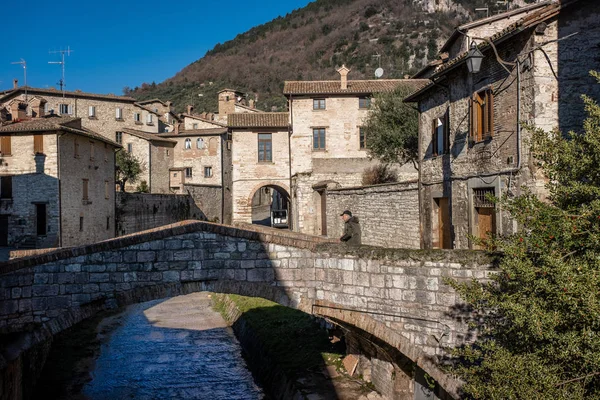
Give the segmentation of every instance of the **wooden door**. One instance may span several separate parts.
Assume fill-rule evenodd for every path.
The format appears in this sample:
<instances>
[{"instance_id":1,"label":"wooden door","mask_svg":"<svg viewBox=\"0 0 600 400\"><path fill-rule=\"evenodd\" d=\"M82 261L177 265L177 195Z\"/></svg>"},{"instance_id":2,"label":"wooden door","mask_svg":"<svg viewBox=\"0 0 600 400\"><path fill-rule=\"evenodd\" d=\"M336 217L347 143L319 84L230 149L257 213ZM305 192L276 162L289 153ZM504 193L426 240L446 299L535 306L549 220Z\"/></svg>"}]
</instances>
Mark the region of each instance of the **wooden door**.
<instances>
[{"instance_id":1,"label":"wooden door","mask_svg":"<svg viewBox=\"0 0 600 400\"><path fill-rule=\"evenodd\" d=\"M0 246L7 246L8 244L8 215L0 215Z\"/></svg>"},{"instance_id":2,"label":"wooden door","mask_svg":"<svg viewBox=\"0 0 600 400\"><path fill-rule=\"evenodd\" d=\"M495 208L477 208L478 220L478 237L484 239L489 237L490 233L495 233Z\"/></svg>"},{"instance_id":3,"label":"wooden door","mask_svg":"<svg viewBox=\"0 0 600 400\"><path fill-rule=\"evenodd\" d=\"M451 226L450 215L449 202L449 198L437 198L438 208L438 223L439 247L443 249L452 249Z\"/></svg>"}]
</instances>

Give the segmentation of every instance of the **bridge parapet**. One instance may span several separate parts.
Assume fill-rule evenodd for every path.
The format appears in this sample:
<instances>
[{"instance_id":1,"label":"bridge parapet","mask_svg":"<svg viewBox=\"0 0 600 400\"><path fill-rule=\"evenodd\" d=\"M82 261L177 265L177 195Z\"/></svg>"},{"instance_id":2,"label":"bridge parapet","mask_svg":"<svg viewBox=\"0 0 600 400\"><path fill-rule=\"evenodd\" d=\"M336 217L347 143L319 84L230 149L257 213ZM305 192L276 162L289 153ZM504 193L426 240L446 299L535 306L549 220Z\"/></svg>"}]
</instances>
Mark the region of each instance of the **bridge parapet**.
<instances>
[{"instance_id":1,"label":"bridge parapet","mask_svg":"<svg viewBox=\"0 0 600 400\"><path fill-rule=\"evenodd\" d=\"M321 238L263 228L233 227L201 222L187 222L79 248L64 249L33 257L14 260L0 266L0 332L45 331L53 334L102 309L202 290L262 297L351 325L370 333L396 348L419 365L447 389L453 385L436 367L435 359L444 354L443 348L460 344L470 339L467 323L469 315L451 288L443 283L444 276L467 280L488 278L493 260L480 252L403 250L366 247L349 248Z\"/></svg>"}]
</instances>

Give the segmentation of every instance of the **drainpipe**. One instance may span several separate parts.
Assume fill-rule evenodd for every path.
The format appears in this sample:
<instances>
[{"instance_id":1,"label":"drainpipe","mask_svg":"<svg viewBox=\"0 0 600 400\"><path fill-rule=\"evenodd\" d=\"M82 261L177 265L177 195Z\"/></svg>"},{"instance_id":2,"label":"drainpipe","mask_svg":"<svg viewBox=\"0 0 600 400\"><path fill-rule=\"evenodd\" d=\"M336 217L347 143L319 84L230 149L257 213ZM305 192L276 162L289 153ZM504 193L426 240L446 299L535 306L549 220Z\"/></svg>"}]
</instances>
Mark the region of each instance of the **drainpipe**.
<instances>
[{"instance_id":1,"label":"drainpipe","mask_svg":"<svg viewBox=\"0 0 600 400\"><path fill-rule=\"evenodd\" d=\"M290 198L288 207L289 209L288 213L289 229L293 231L294 229L294 222L291 213L293 203L292 199L293 195L292 180L292 169L291 146L291 137L293 133L293 96L294 95L290 94L289 106L290 118L290 125L288 128L288 151L289 173L289 188L290 192L289 194Z\"/></svg>"},{"instance_id":2,"label":"drainpipe","mask_svg":"<svg viewBox=\"0 0 600 400\"><path fill-rule=\"evenodd\" d=\"M519 58L517 57L516 65L517 69L517 131L516 129L517 137L517 165L516 169L517 171L521 169L521 150L522 152L521 145L521 74L520 70L521 68L521 64Z\"/></svg>"},{"instance_id":3,"label":"drainpipe","mask_svg":"<svg viewBox=\"0 0 600 400\"><path fill-rule=\"evenodd\" d=\"M154 192L152 190L152 144L149 140L148 142L149 148L149 161L148 170L149 168L148 174L149 172L148 179L148 187L149 193L150 193Z\"/></svg>"},{"instance_id":4,"label":"drainpipe","mask_svg":"<svg viewBox=\"0 0 600 400\"><path fill-rule=\"evenodd\" d=\"M227 132L225 135L225 140L223 140L223 135L221 135L220 157L221 165L221 216L220 223L225 224L224 218L225 208L225 185L224 162L224 156L226 148L226 144Z\"/></svg>"},{"instance_id":5,"label":"drainpipe","mask_svg":"<svg viewBox=\"0 0 600 400\"><path fill-rule=\"evenodd\" d=\"M57 168L58 190L58 236L59 242L58 247L62 247L63 240L62 239L63 234L62 223L62 199L61 192L62 194L61 187L61 173L60 175L61 168L60 145L60 140L64 133L62 134L57 134Z\"/></svg>"}]
</instances>

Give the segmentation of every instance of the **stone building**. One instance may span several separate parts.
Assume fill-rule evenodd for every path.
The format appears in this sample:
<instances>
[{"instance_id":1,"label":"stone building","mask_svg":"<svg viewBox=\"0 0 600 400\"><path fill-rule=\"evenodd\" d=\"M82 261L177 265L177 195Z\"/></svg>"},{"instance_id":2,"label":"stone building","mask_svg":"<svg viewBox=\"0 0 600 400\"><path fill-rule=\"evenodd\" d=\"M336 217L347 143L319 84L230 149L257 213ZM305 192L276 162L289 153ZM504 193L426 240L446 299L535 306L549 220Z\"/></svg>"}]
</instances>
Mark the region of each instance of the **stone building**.
<instances>
[{"instance_id":1,"label":"stone building","mask_svg":"<svg viewBox=\"0 0 600 400\"><path fill-rule=\"evenodd\" d=\"M115 212L115 186L114 181L115 151L120 145L82 126L81 118L52 116L11 123L0 127L0 246L29 247L33 248L78 246L112 238L115 234L114 220Z\"/></svg>"},{"instance_id":2,"label":"stone building","mask_svg":"<svg viewBox=\"0 0 600 400\"><path fill-rule=\"evenodd\" d=\"M516 231L515 222L491 202L489 196L517 195L524 185L544 197L544 179L531 157L528 142L531 134L521 126L525 123L549 130L580 130L585 116L581 93L600 100L600 87L587 72L600 69L600 58L581 55L597 53L600 40L600 4L591 0L560 1L547 2L488 19L490 24L503 22L492 29L475 24L473 30L461 30L462 34L454 34L443 49L450 52L449 57L430 72L430 83L410 96L406 101L417 101L420 112L419 130L421 245L426 248L474 248L469 236L486 237L491 233L506 234ZM466 66L468 49L473 40L484 55L480 72L470 73Z\"/></svg>"},{"instance_id":3,"label":"stone building","mask_svg":"<svg viewBox=\"0 0 600 400\"><path fill-rule=\"evenodd\" d=\"M343 187L361 186L363 170L375 163L368 158L366 144L368 140L361 130L361 125L368 114L372 98L377 93L393 91L404 84L413 90L428 81L415 79L409 80L348 80L349 69L344 66L339 69L340 81L286 81L284 85L284 95L288 97L292 130L291 141L291 175L292 225L294 230L308 234L327 235L327 212L339 213L340 210L327 210L326 197L327 189ZM407 179L415 179L416 173L413 168L412 172L403 176ZM337 237L338 231L331 235Z\"/></svg>"},{"instance_id":4,"label":"stone building","mask_svg":"<svg viewBox=\"0 0 600 400\"><path fill-rule=\"evenodd\" d=\"M87 93L80 91L67 91L63 92L53 89L43 89L27 87L19 87L16 80L13 89L0 93L0 110L4 110L8 120L41 117L45 115L58 115L68 117L80 118L84 128L90 129L110 140L126 145L131 143L137 147L135 157L144 165L146 170L140 180L145 180L151 193L167 193L168 169L163 168L163 158L167 157L166 150L157 150L156 145L165 141L149 140L151 136L160 133L174 131L180 120L174 113L171 104L156 99L137 103L132 97ZM151 178L151 171L165 175L163 177ZM138 184L128 185L127 190L135 190ZM153 181L159 186L152 186ZM132 132L140 133L134 136ZM158 165L152 165L155 160Z\"/></svg>"},{"instance_id":5,"label":"stone building","mask_svg":"<svg viewBox=\"0 0 600 400\"><path fill-rule=\"evenodd\" d=\"M162 139L166 139L174 143L172 165L166 170L169 174L169 188L171 193L184 194L190 194L209 220L230 223L231 219L231 146L227 129L223 127L215 128L182 130L172 133L168 133L157 135Z\"/></svg>"},{"instance_id":6,"label":"stone building","mask_svg":"<svg viewBox=\"0 0 600 400\"><path fill-rule=\"evenodd\" d=\"M232 139L232 202L233 221L250 223L255 222L262 222L270 226L270 217L271 209L289 211L290 176L290 136L289 113L285 112L271 113L232 113L228 115L228 124Z\"/></svg>"}]
</instances>

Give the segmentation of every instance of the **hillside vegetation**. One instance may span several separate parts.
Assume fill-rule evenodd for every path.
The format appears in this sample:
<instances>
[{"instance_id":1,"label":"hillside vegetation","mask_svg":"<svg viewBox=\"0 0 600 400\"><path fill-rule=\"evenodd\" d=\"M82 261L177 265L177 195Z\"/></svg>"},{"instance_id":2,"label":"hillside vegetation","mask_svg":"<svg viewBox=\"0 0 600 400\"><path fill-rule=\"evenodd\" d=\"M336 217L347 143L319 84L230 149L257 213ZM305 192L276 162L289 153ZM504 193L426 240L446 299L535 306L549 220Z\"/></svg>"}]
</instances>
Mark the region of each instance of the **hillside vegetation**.
<instances>
[{"instance_id":1,"label":"hillside vegetation","mask_svg":"<svg viewBox=\"0 0 600 400\"><path fill-rule=\"evenodd\" d=\"M285 110L285 99L281 94L284 80L308 80L337 79L335 68L345 63L352 71L349 79L373 78L375 69L380 66L385 70L384 78L400 78L415 72L436 56L438 49L454 27L471 19L475 7L496 3L483 0L317 0L302 8L238 35L233 40L218 44L203 57L184 68L173 77L161 83L144 83L133 89L125 88L124 93L141 100L157 97L174 102L177 111L183 112L187 104L194 104L197 110L215 111L217 107L216 93L225 86L239 89L250 97L258 97L257 107L264 110ZM426 8L439 3L452 6L443 11L427 12Z\"/></svg>"}]
</instances>

